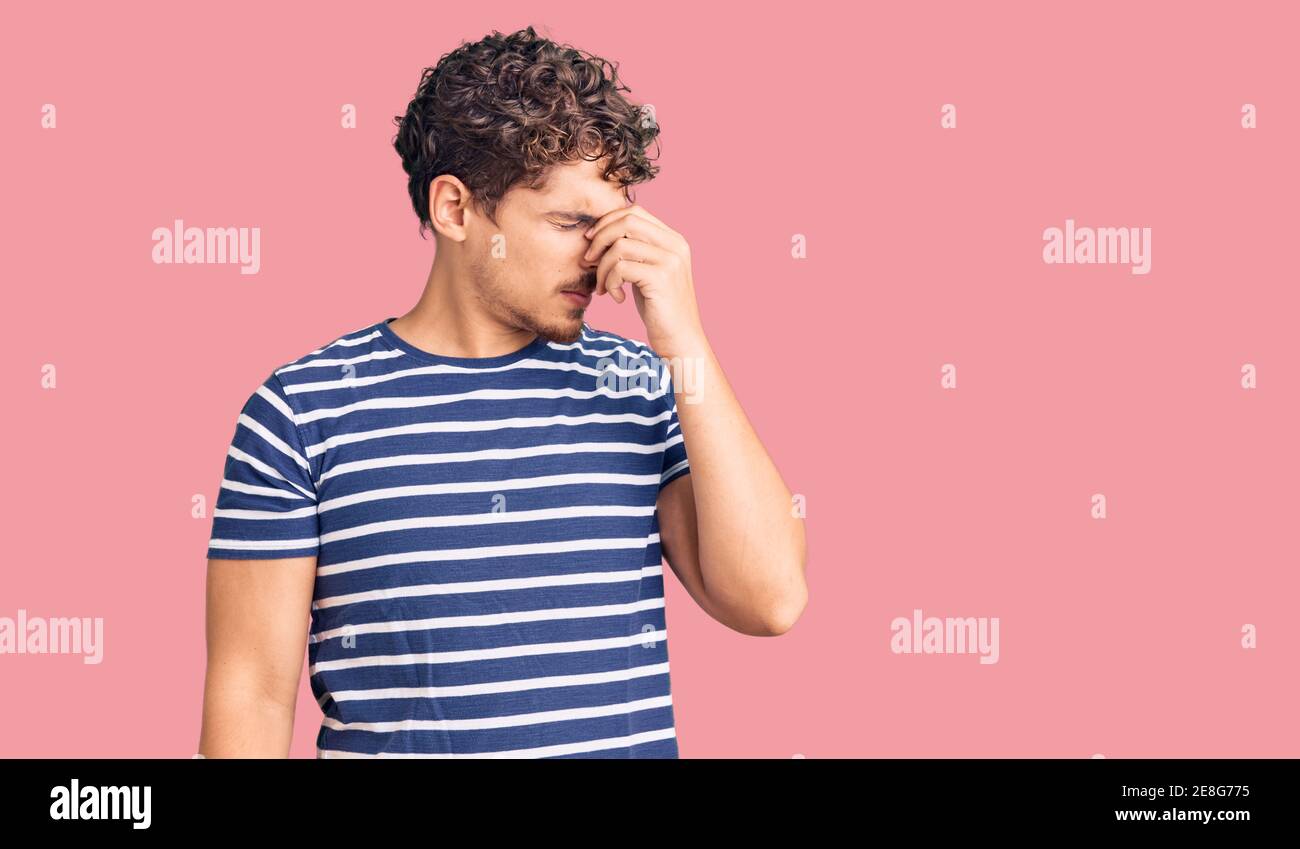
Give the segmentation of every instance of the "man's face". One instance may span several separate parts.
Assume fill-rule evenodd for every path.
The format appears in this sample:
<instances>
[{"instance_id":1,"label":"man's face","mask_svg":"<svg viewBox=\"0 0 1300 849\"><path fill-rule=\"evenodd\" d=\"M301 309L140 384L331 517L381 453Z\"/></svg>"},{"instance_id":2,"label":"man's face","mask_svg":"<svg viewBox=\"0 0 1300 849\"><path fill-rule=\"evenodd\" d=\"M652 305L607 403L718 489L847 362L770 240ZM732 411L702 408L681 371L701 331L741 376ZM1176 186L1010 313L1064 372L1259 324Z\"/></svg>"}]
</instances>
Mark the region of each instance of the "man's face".
<instances>
[{"instance_id":1,"label":"man's face","mask_svg":"<svg viewBox=\"0 0 1300 849\"><path fill-rule=\"evenodd\" d=\"M595 289L597 255L592 262L582 260L590 242L583 232L605 213L629 205L619 184L601 178L602 162L581 160L553 167L544 189L511 188L497 205L497 226L481 214L475 214L466 245L472 251L471 264L476 295L503 323L532 331L555 342L570 343L580 338L582 321L589 302L563 293L575 289L590 297Z\"/></svg>"}]
</instances>

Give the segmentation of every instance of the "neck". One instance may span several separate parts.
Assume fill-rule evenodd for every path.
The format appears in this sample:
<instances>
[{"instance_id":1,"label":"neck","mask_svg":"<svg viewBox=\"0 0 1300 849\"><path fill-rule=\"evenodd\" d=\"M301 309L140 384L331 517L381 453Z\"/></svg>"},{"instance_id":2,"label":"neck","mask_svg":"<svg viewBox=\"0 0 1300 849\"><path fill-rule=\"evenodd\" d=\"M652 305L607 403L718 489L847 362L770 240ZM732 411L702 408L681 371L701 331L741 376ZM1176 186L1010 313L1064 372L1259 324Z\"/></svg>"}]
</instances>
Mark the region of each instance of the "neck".
<instances>
[{"instance_id":1,"label":"neck","mask_svg":"<svg viewBox=\"0 0 1300 849\"><path fill-rule=\"evenodd\" d=\"M465 270L456 268L450 261L439 261L450 253L439 248L421 296L413 308L389 324L391 329L410 344L425 351L444 356L474 358L485 358L505 355L526 346L538 336L531 331L507 325L489 312L467 285L463 285Z\"/></svg>"}]
</instances>

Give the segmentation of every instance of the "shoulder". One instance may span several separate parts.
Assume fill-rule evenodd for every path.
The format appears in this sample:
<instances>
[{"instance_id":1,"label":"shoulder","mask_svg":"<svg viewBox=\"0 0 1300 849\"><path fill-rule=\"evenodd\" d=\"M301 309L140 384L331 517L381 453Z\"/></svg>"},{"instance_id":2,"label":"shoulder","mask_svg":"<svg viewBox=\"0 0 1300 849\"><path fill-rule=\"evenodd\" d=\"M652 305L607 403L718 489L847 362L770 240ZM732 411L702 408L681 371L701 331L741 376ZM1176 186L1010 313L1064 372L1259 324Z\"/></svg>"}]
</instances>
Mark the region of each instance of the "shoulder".
<instances>
[{"instance_id":1,"label":"shoulder","mask_svg":"<svg viewBox=\"0 0 1300 849\"><path fill-rule=\"evenodd\" d=\"M382 339L377 322L338 335L289 361L284 361L263 373L259 384L252 389L245 406L245 412L267 404L292 419L298 405L292 398L298 393L310 390L323 381L333 381L356 375L356 369L365 369L368 362L377 362L392 356L393 352Z\"/></svg>"},{"instance_id":2,"label":"shoulder","mask_svg":"<svg viewBox=\"0 0 1300 849\"><path fill-rule=\"evenodd\" d=\"M339 335L294 359L283 363L273 369L270 377L278 379L287 386L291 383L328 378L334 375L320 371L326 369L333 371L350 365L354 366L392 353L392 349L384 339L378 323L375 322Z\"/></svg>"}]
</instances>

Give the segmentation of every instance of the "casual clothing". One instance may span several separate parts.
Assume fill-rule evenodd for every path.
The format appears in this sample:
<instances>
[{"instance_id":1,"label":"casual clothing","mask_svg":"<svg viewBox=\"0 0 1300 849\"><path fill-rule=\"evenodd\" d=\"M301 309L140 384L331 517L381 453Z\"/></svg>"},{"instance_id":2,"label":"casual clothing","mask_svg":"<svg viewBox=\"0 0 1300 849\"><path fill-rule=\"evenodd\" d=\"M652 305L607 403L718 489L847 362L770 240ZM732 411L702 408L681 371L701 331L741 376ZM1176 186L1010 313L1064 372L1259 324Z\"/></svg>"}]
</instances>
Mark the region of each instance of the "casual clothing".
<instances>
[{"instance_id":1,"label":"casual clothing","mask_svg":"<svg viewBox=\"0 0 1300 849\"><path fill-rule=\"evenodd\" d=\"M459 359L422 351L397 336L386 319L344 336L273 371L246 401L234 430L209 540L208 558L318 558L308 646L310 685L325 715L317 739L317 756L678 758L669 673L657 496L664 485L690 471L668 370L646 344L584 326L579 342L565 345L539 338L510 355Z\"/></svg>"}]
</instances>

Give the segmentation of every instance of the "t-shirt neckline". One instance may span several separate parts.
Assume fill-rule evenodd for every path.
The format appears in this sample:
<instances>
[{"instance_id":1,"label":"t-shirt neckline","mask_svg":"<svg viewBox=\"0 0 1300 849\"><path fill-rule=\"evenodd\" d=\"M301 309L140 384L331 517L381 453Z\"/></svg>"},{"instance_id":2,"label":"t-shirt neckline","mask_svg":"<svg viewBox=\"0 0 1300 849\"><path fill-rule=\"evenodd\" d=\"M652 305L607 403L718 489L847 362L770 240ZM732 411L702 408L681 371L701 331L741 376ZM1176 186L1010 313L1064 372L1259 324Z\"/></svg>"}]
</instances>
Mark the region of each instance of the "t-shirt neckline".
<instances>
[{"instance_id":1,"label":"t-shirt neckline","mask_svg":"<svg viewBox=\"0 0 1300 849\"><path fill-rule=\"evenodd\" d=\"M388 325L396 317L386 317L376 324L376 328L388 344L420 360L431 363L485 368L509 364L541 352L548 347L548 340L539 334L534 340L516 351L499 356L482 358L466 357L456 357L437 354L415 347L398 335Z\"/></svg>"}]
</instances>

